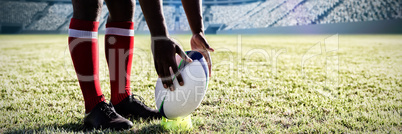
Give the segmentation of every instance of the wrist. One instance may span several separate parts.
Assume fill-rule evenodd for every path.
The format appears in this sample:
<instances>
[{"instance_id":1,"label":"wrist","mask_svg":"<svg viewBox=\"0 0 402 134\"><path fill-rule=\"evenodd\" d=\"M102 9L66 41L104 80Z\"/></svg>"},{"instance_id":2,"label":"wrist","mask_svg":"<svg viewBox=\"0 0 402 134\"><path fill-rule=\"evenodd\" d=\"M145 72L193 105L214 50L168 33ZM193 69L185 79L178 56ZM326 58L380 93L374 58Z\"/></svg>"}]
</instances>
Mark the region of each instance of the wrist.
<instances>
[{"instance_id":1,"label":"wrist","mask_svg":"<svg viewBox=\"0 0 402 134\"><path fill-rule=\"evenodd\" d=\"M205 38L204 32L196 32L198 33L193 33L192 39L193 38L197 38L202 37L200 38Z\"/></svg>"},{"instance_id":2,"label":"wrist","mask_svg":"<svg viewBox=\"0 0 402 134\"><path fill-rule=\"evenodd\" d=\"M169 34L166 28L164 27L161 27L157 28L152 28L148 29L150 30L151 37L168 37L169 35Z\"/></svg>"},{"instance_id":3,"label":"wrist","mask_svg":"<svg viewBox=\"0 0 402 134\"><path fill-rule=\"evenodd\" d=\"M200 30L195 30L191 33L194 35L204 35L204 31L202 29Z\"/></svg>"}]
</instances>

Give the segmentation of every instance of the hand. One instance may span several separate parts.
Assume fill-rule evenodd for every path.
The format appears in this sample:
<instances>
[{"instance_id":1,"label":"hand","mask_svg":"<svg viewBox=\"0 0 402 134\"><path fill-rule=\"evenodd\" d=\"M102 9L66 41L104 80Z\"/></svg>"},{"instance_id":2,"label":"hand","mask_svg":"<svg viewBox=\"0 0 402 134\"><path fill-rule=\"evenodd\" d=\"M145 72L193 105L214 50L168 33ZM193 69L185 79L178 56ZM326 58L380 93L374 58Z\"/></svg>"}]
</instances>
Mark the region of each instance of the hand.
<instances>
[{"instance_id":1,"label":"hand","mask_svg":"<svg viewBox=\"0 0 402 134\"><path fill-rule=\"evenodd\" d=\"M154 59L155 68L159 77L161 78L164 88L168 88L172 91L174 90L172 76L171 78L171 73L170 69L172 70L177 80L181 86L184 85L183 79L180 72L179 73L176 61L176 53L183 59L187 62L192 62L192 61L186 54L179 45L178 43L167 37L152 37L152 43L151 47Z\"/></svg>"},{"instance_id":2,"label":"hand","mask_svg":"<svg viewBox=\"0 0 402 134\"><path fill-rule=\"evenodd\" d=\"M208 42L207 42L203 33L199 33L197 34L193 34L192 38L191 39L191 46L192 50L200 52L204 57L206 60L208 64L209 72L209 76L211 76L211 67L212 63L211 58L209 52L209 51L214 52L214 49L209 46Z\"/></svg>"}]
</instances>

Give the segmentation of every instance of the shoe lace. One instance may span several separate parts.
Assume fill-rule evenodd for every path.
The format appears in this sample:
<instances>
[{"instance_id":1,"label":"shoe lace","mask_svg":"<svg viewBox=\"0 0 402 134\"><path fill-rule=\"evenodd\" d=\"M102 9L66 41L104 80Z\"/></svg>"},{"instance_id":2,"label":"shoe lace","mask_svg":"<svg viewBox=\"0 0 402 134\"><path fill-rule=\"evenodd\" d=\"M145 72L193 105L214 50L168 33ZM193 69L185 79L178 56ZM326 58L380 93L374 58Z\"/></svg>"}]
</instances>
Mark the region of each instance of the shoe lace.
<instances>
[{"instance_id":1,"label":"shoe lace","mask_svg":"<svg viewBox=\"0 0 402 134\"><path fill-rule=\"evenodd\" d=\"M112 105L113 104L106 104L104 105L100 108L102 112L103 111L109 118L116 118L117 116L117 114L114 109Z\"/></svg>"}]
</instances>

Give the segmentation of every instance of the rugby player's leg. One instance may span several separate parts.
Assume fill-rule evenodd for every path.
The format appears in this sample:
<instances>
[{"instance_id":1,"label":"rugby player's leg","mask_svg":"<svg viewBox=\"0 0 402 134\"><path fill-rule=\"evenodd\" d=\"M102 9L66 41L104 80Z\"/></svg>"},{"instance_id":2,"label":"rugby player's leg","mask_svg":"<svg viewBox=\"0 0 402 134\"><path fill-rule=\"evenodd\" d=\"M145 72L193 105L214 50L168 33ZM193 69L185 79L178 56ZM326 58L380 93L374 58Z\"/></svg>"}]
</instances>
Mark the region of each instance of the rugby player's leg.
<instances>
[{"instance_id":1,"label":"rugby player's leg","mask_svg":"<svg viewBox=\"0 0 402 134\"><path fill-rule=\"evenodd\" d=\"M110 78L111 90L111 101L115 106L117 112L122 115L127 117L130 116L137 118L160 118L161 116L158 111L150 108L145 105L139 100L134 97L130 92L130 79L132 64L132 60L134 44L134 25L133 21L135 5L135 0L105 0L109 10L109 14L108 21L106 25L105 45L106 57L108 62Z\"/></svg>"},{"instance_id":2,"label":"rugby player's leg","mask_svg":"<svg viewBox=\"0 0 402 134\"><path fill-rule=\"evenodd\" d=\"M132 128L132 123L115 112L113 105L105 103L105 100L102 92L100 88L99 77L99 65L97 32L99 23L99 16L103 2L102 0L72 0L74 13L70 23L69 36L69 46L72 59L77 75L80 86L84 97L86 113L86 116L84 120L84 124L88 129L97 128L124 129Z\"/></svg>"},{"instance_id":3,"label":"rugby player's leg","mask_svg":"<svg viewBox=\"0 0 402 134\"><path fill-rule=\"evenodd\" d=\"M72 59L78 78L79 83L84 97L86 113L88 113L100 102L105 100L102 92L100 88L99 78L98 51L98 41L97 36L99 15L101 11L102 4L102 0L72 0L73 8L73 17L70 22L69 33L69 46Z\"/></svg>"}]
</instances>

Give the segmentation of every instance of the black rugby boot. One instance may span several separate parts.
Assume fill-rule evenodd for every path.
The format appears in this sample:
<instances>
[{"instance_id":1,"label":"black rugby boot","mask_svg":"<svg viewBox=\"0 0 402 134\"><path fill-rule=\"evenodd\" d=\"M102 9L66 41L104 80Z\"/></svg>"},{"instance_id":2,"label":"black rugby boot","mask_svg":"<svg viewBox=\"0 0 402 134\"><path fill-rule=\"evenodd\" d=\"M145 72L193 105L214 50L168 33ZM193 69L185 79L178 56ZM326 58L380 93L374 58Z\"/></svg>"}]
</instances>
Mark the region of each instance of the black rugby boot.
<instances>
[{"instance_id":1,"label":"black rugby boot","mask_svg":"<svg viewBox=\"0 0 402 134\"><path fill-rule=\"evenodd\" d=\"M146 119L150 118L151 119L160 119L162 116L157 110L153 109L150 108L143 103L144 102L142 98L140 96L133 94L132 94L121 101L119 104L115 105L114 106L117 112L118 113L123 116L126 117L132 117L136 119L142 118ZM141 101L135 98L134 96L138 96Z\"/></svg>"},{"instance_id":2,"label":"black rugby boot","mask_svg":"<svg viewBox=\"0 0 402 134\"><path fill-rule=\"evenodd\" d=\"M84 126L88 129L94 129L92 128L99 129L107 129L107 128L115 130L119 130L130 129L133 125L133 123L120 115L116 112L112 104L108 104L102 101L95 106L90 113L87 114L84 120Z\"/></svg>"}]
</instances>

